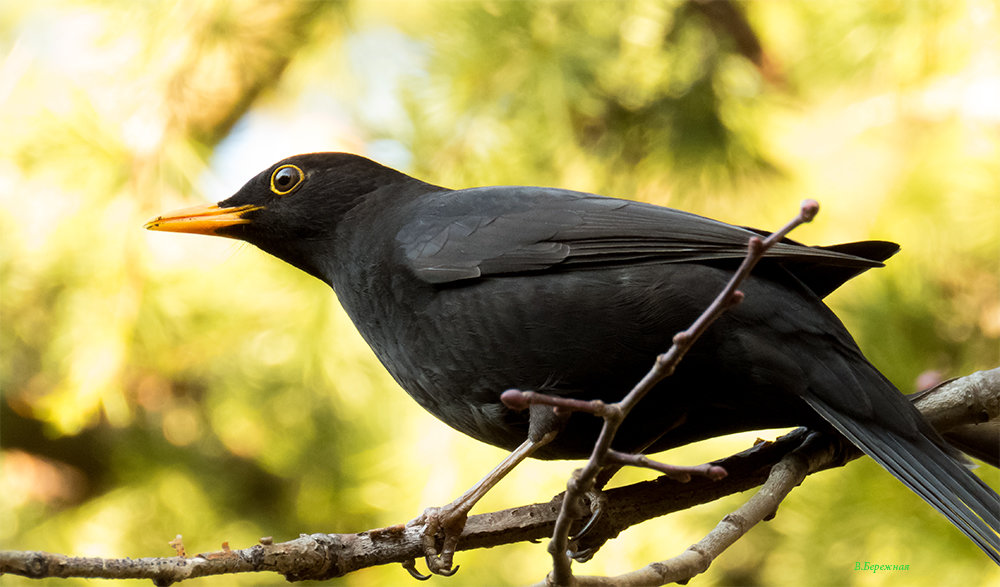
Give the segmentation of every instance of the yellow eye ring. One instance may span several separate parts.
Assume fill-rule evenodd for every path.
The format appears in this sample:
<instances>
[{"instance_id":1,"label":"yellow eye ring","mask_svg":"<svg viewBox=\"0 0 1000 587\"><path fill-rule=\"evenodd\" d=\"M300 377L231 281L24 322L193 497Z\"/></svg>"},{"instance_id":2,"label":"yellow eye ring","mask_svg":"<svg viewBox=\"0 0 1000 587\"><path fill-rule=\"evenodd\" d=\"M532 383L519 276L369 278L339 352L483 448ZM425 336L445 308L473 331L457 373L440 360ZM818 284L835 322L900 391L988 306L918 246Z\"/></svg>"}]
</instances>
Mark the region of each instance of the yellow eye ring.
<instances>
[{"instance_id":1,"label":"yellow eye ring","mask_svg":"<svg viewBox=\"0 0 1000 587\"><path fill-rule=\"evenodd\" d=\"M304 180L304 173L299 167L289 164L278 167L272 174L270 180L270 188L272 192L278 195L287 195L298 187Z\"/></svg>"}]
</instances>

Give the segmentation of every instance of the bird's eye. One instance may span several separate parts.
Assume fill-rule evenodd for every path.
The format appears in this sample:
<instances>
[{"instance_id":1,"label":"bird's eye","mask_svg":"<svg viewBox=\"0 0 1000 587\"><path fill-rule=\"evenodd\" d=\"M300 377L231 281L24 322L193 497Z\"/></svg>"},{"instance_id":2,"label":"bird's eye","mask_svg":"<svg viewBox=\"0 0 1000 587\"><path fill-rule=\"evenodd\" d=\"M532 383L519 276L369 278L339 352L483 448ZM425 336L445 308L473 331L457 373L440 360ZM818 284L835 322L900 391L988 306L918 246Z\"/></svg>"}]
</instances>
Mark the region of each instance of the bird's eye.
<instances>
[{"instance_id":1,"label":"bird's eye","mask_svg":"<svg viewBox=\"0 0 1000 587\"><path fill-rule=\"evenodd\" d=\"M299 186L304 181L304 174L300 168L294 165L287 164L278 168L272 173L270 181L270 187L271 191L278 195L285 195L291 192Z\"/></svg>"}]
</instances>

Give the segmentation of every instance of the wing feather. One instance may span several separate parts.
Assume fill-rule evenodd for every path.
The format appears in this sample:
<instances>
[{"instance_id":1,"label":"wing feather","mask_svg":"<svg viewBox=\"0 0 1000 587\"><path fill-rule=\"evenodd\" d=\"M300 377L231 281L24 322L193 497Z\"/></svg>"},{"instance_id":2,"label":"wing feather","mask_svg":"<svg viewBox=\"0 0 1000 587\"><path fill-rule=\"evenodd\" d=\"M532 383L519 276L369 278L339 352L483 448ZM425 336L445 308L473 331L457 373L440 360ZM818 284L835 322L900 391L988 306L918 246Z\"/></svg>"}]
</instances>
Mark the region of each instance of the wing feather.
<instances>
[{"instance_id":1,"label":"wing feather","mask_svg":"<svg viewBox=\"0 0 1000 587\"><path fill-rule=\"evenodd\" d=\"M544 271L567 271L630 263L682 263L743 258L749 238L761 233L674 209L562 189L504 186L442 192L415 202L406 217L420 219L405 223L396 238L403 250L405 262L419 278L433 285L484 277ZM767 256L798 263L858 268L844 273L844 279L866 268L881 266L881 259L867 258L827 248L805 246L788 240L773 247Z\"/></svg>"}]
</instances>

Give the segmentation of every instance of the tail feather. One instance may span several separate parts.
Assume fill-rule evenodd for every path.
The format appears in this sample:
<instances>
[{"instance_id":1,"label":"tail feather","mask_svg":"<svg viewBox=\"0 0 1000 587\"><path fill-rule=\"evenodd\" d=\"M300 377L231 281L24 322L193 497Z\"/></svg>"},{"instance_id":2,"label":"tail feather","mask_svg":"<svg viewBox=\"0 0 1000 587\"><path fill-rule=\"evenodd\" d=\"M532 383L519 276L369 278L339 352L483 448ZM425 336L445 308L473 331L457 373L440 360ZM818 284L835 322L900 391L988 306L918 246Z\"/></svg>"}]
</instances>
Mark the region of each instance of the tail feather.
<instances>
[{"instance_id":1,"label":"tail feather","mask_svg":"<svg viewBox=\"0 0 1000 587\"><path fill-rule=\"evenodd\" d=\"M944 451L935 440L923 434L903 435L885 428L873 428L871 422L862 423L833 409L822 401L814 397L805 397L806 401L825 419L857 446L940 512L973 541L996 563L1000 566L1000 497L986 484Z\"/></svg>"}]
</instances>

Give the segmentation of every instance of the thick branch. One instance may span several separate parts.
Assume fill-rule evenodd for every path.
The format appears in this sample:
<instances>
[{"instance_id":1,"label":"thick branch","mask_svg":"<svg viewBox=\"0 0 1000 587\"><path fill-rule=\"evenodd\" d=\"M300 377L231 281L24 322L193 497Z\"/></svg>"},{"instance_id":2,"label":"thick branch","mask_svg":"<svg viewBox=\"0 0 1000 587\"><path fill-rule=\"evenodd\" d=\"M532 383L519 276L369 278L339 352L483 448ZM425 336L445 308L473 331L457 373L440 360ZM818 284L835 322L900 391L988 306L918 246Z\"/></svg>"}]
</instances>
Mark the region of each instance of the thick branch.
<instances>
[{"instance_id":1,"label":"thick branch","mask_svg":"<svg viewBox=\"0 0 1000 587\"><path fill-rule=\"evenodd\" d=\"M131 559L108 559L73 557L35 551L0 551L0 572L32 577L146 578L161 586L195 577L241 572L275 571L290 580L327 579L376 565L403 562L423 555L420 528L407 528L401 525L355 534L308 534L288 542L271 544L269 539L249 548L202 554L189 558L174 557ZM661 478L607 491L607 510L590 535L612 537L623 529L646 520L756 487L766 480L773 465L801 445L805 432L797 431L778 441L761 443L747 451L716 462L730 473L719 482L696 477L686 484ZM561 501L561 494L551 501L470 517L458 547L463 550L488 547L550 537ZM980 423L979 413L991 413L989 406L1000 402L1000 367L954 380L934 393L942 400L965 402L976 397L966 416L957 420L947 416L948 426ZM820 459L807 458L809 472L840 465L859 455L856 451L845 452L841 441L825 438L816 440L808 449L822 454ZM924 414L937 427L942 416L933 411ZM575 577L582 584L593 584L588 577Z\"/></svg>"},{"instance_id":2,"label":"thick branch","mask_svg":"<svg viewBox=\"0 0 1000 587\"><path fill-rule=\"evenodd\" d=\"M975 373L963 378L948 381L913 396L914 403L928 418L935 422L936 427L950 443L964 452L1000 469L1000 398L994 392L1000 384L1000 370L994 369Z\"/></svg>"}]
</instances>

